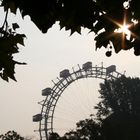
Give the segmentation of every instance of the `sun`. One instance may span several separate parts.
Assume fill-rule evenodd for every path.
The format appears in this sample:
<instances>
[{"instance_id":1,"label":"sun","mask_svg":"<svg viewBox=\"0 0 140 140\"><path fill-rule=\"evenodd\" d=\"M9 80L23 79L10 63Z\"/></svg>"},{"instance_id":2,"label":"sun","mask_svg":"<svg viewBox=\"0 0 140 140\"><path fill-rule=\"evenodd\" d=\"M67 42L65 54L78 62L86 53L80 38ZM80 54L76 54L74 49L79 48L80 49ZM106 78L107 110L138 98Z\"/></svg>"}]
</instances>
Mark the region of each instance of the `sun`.
<instances>
[{"instance_id":1,"label":"sun","mask_svg":"<svg viewBox=\"0 0 140 140\"><path fill-rule=\"evenodd\" d=\"M124 49L126 49L126 40L130 40L132 33L129 29L131 28L132 24L133 23L127 23L127 22L126 18L127 20L126 16L127 15L125 15L122 23L117 22L113 20L111 21L114 23L119 27L115 29L114 32L115 34L114 35L119 33L121 36L121 47Z\"/></svg>"},{"instance_id":2,"label":"sun","mask_svg":"<svg viewBox=\"0 0 140 140\"><path fill-rule=\"evenodd\" d=\"M120 25L120 32L125 33L123 34L129 35L130 33L129 26L131 26L124 23L123 25Z\"/></svg>"},{"instance_id":3,"label":"sun","mask_svg":"<svg viewBox=\"0 0 140 140\"><path fill-rule=\"evenodd\" d=\"M124 50L126 47L125 41L127 40L130 40L131 35L131 31L129 30L130 26L130 24L126 24L125 19L124 20L123 24L119 24L118 23L119 27L116 32L117 33L121 33L122 35L122 43L121 41L122 46L121 46Z\"/></svg>"},{"instance_id":4,"label":"sun","mask_svg":"<svg viewBox=\"0 0 140 140\"><path fill-rule=\"evenodd\" d=\"M114 31L114 32L118 33L122 33L123 35L130 36L131 32L129 29L131 25L130 24L126 24L125 19L123 23L124 24L115 23L117 24L119 28Z\"/></svg>"},{"instance_id":5,"label":"sun","mask_svg":"<svg viewBox=\"0 0 140 140\"><path fill-rule=\"evenodd\" d=\"M120 42L121 41L121 48L125 50L126 48L127 50L127 43L130 41L131 42L135 40L135 38L139 37L134 33L131 31L133 27L137 24L138 24L138 21L136 21L132 19L133 20L128 20L129 18L127 16L127 8L124 12L124 16L121 22L120 20L119 22L117 21L112 18L111 18L106 15L105 14L105 18L106 18L115 25L116 28L114 30L108 37L112 36L116 37L115 36L118 38L119 37L118 41ZM120 38L121 40L119 40Z\"/></svg>"}]
</instances>

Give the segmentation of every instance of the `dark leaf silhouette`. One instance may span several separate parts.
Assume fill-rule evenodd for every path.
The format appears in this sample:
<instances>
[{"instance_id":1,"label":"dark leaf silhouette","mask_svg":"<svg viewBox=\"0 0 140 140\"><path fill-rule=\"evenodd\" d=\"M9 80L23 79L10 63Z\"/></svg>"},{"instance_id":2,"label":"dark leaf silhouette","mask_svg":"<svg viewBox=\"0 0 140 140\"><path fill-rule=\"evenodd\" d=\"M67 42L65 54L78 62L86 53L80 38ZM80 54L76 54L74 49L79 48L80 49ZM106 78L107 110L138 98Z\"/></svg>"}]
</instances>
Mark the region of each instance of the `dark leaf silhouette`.
<instances>
[{"instance_id":1,"label":"dark leaf silhouette","mask_svg":"<svg viewBox=\"0 0 140 140\"><path fill-rule=\"evenodd\" d=\"M52 133L49 140L61 140L135 140L133 139L138 140L140 139L139 128L140 130L140 79L138 78L133 78L122 76L122 77L115 79L105 80L105 82L100 84L100 89L99 91L101 100L99 102L95 107L96 110L97 108L97 114L93 114L94 118L91 118L79 121L76 125L76 129L68 132L63 135L65 136L60 136L56 133Z\"/></svg>"},{"instance_id":2,"label":"dark leaf silhouette","mask_svg":"<svg viewBox=\"0 0 140 140\"><path fill-rule=\"evenodd\" d=\"M70 30L71 36L75 32L81 33L81 28L85 28L89 29L89 32L95 32L96 49L99 48L105 47L107 50L106 56L110 56L111 52L108 48L111 44L117 54L122 50L128 50L133 48L136 56L140 55L140 51L139 47L140 43L140 20L139 22L140 17L139 0L111 0L113 1L107 0L43 0L35 2L34 0L2 0L1 5L4 9L5 13L5 19L1 28L0 29L0 34L1 34L0 38L6 37L10 39L8 34L16 34L16 29L19 28L18 23L13 23L11 28L9 30L9 24L7 20L7 17L11 12L15 14L18 8L23 18L27 15L29 15L31 19L40 30L45 34L56 22L60 24L60 29L65 28L65 30ZM124 22L129 25L128 30L132 33L128 35L131 37L126 39L127 33L123 32L118 33L114 33L114 31L122 26ZM17 36L12 37L13 42L18 43L24 45L23 40L24 36L17 34ZM12 43L10 40L8 42ZM13 47L13 48L15 52L15 48ZM8 47L10 46L4 45Z\"/></svg>"},{"instance_id":3,"label":"dark leaf silhouette","mask_svg":"<svg viewBox=\"0 0 140 140\"><path fill-rule=\"evenodd\" d=\"M16 132L14 131L8 131L7 133L0 135L0 139L3 140L23 140L25 139Z\"/></svg>"},{"instance_id":4,"label":"dark leaf silhouette","mask_svg":"<svg viewBox=\"0 0 140 140\"><path fill-rule=\"evenodd\" d=\"M105 83L100 84L101 89L99 91L101 96L99 97L102 99L95 108L99 111L97 113L97 117L102 123L102 133L104 137L108 140L113 140L111 139L118 140L131 140L135 139L138 140L140 137L139 131L140 127L140 79L138 78L133 78L122 76L122 77L115 80L111 80L105 81Z\"/></svg>"}]
</instances>

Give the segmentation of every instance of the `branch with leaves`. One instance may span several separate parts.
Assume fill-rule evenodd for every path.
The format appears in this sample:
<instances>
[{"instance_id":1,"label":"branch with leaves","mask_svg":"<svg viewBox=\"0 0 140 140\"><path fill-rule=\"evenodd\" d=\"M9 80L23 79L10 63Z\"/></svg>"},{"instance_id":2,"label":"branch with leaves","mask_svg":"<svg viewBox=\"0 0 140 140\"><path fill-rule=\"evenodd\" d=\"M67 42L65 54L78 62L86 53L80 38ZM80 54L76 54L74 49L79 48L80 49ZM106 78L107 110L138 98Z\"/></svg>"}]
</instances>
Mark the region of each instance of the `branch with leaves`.
<instances>
[{"instance_id":1,"label":"branch with leaves","mask_svg":"<svg viewBox=\"0 0 140 140\"><path fill-rule=\"evenodd\" d=\"M7 18L8 11L16 14L18 8L23 18L27 15L29 15L31 19L35 24L43 33L47 33L48 30L57 22L59 23L60 29L64 28L71 31L71 36L75 32L81 33L81 28L87 28L90 32L94 32L95 36L94 40L96 41L95 46L95 50L105 47L107 51L106 52L106 56L111 56L113 48L117 54L122 50L128 50L133 48L136 56L140 55L140 20L139 22L140 16L140 10L139 6L140 4L139 0L111 0L113 1L107 0L43 0L35 2L34 0L2 0L1 6L3 7ZM1 28L0 32L2 37L9 38L9 36L15 36L11 39L18 41L13 44L9 41L13 46L17 46L14 44L19 43L23 45L21 42L23 42L24 35L14 34L6 29L8 25L7 19L4 22L5 29ZM8 80L8 76L9 77L15 80L14 76L5 70L1 75L2 79ZM122 29L123 25L127 25L127 30L129 31L129 35ZM122 31L120 32L114 32L121 29ZM4 32L8 35L4 36L3 32ZM11 31L16 29L12 27ZM16 23L14 27L18 27ZM9 60L14 58L10 57ZM17 39L16 35L19 39Z\"/></svg>"},{"instance_id":2,"label":"branch with leaves","mask_svg":"<svg viewBox=\"0 0 140 140\"><path fill-rule=\"evenodd\" d=\"M19 49L18 44L20 44L24 46L24 40L25 36L24 34L20 34L16 33L16 29L20 27L19 26L17 23L13 23L11 27L8 24L7 18L8 16L8 8L5 12L5 19L1 28L0 29L0 77L4 80L8 81L9 79L10 78L16 81L14 74L15 73L14 68L15 70L15 64L24 64L26 63L21 63L17 61L14 60L13 55L14 54L19 52Z\"/></svg>"},{"instance_id":3,"label":"branch with leaves","mask_svg":"<svg viewBox=\"0 0 140 140\"><path fill-rule=\"evenodd\" d=\"M106 56L111 56L112 48L114 48L116 54L122 50L128 50L134 48L134 55L140 55L140 27L139 18L140 20L139 0L112 0L114 1L106 0L43 0L36 2L33 0L3 0L2 5L6 10L9 9L16 14L16 10L19 8L23 17L29 15L31 19L42 32L45 33L58 21L61 29L65 27L65 30L70 30L72 35L75 31L81 34L81 28L88 28L90 31L95 33L96 49L103 47L107 49ZM124 23L131 26L128 27L128 29L131 33L131 36L128 40L127 35L125 32L120 33L114 33L115 29L121 28Z\"/></svg>"}]
</instances>

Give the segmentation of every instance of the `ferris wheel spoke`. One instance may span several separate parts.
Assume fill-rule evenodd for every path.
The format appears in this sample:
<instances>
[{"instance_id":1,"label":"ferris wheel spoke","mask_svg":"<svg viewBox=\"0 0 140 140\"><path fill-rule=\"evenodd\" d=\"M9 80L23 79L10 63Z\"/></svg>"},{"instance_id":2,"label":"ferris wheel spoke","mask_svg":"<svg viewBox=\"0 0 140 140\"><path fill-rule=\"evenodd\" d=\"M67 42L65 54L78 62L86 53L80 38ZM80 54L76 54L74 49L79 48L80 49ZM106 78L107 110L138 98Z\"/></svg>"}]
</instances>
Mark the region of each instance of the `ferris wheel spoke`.
<instances>
[{"instance_id":1,"label":"ferris wheel spoke","mask_svg":"<svg viewBox=\"0 0 140 140\"><path fill-rule=\"evenodd\" d=\"M116 71L116 66L112 65L106 68L102 65L100 66L94 65L96 66L92 66L92 62L86 62L88 63L83 64L81 69L80 64L75 70L73 67L71 72L67 69L64 70L60 72L60 76L54 81L52 79L52 81L54 85L51 89L50 87L43 90L42 91L42 95L47 97L46 98L46 99L40 102L39 102L42 106L41 113L33 116L33 121L35 122L39 122L39 127L40 139L43 140L48 140L48 137L49 133L54 132L54 131L63 134L67 131L75 128L76 126L76 122L83 119L91 117L90 116L90 115L95 113L96 111L94 109L95 104L99 101L98 96L99 83L104 80L111 79L115 79L121 76L122 76L122 74ZM94 83L92 80L94 79Z\"/></svg>"}]
</instances>

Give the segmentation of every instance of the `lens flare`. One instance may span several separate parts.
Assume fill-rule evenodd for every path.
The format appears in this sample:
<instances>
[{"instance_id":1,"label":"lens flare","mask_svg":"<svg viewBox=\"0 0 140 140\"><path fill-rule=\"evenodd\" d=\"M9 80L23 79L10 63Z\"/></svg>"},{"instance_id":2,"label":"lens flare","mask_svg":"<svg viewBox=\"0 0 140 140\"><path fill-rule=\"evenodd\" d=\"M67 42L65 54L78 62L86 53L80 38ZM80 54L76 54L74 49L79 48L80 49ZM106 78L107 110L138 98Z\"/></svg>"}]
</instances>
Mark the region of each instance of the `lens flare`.
<instances>
[{"instance_id":1,"label":"lens flare","mask_svg":"<svg viewBox=\"0 0 140 140\"><path fill-rule=\"evenodd\" d=\"M130 28L135 24L132 22L127 20L128 18L127 17L127 13L128 12L124 11L124 17L122 23L118 22L115 20L109 17L106 17L106 18L118 26L119 27L114 30L114 35L112 32L113 37L114 36L118 33L122 36L121 39L121 45L122 43L121 48L123 49L127 49L126 43L127 39L128 41L132 38L130 37L134 37L135 39L136 35L130 31Z\"/></svg>"},{"instance_id":2,"label":"lens flare","mask_svg":"<svg viewBox=\"0 0 140 140\"><path fill-rule=\"evenodd\" d=\"M128 35L130 34L129 25L124 24L120 26L120 31L125 34Z\"/></svg>"}]
</instances>

